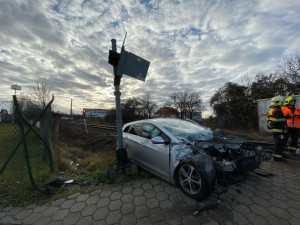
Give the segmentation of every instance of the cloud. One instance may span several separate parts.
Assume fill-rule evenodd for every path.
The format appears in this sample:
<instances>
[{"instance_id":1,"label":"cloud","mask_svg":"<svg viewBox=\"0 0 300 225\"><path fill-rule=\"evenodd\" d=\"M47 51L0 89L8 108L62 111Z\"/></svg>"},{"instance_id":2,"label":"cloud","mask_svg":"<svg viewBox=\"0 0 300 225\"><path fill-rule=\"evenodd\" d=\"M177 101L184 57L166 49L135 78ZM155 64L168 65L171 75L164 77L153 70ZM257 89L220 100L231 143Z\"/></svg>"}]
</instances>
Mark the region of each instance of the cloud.
<instances>
[{"instance_id":1,"label":"cloud","mask_svg":"<svg viewBox=\"0 0 300 225\"><path fill-rule=\"evenodd\" d=\"M299 51L300 35L300 24L299 20L300 8L298 1L294 0L285 2L267 0L255 1L200 1L196 0L188 1L179 0L175 1L143 1L120 0L116 1L76 0L41 1L1 0L0 5L0 69L1 79L0 90L6 98L11 91L9 88L11 84L17 83L23 87L22 92L28 91L29 84L38 76L49 78L53 85L55 94L58 96L55 101L57 110L69 112L70 98L74 101L74 111L81 112L83 107L110 108L114 106L112 66L108 64L108 52L111 47L111 38L116 39L119 52L126 32L125 49L151 62L145 83L123 75L121 84L122 100L135 96L143 96L147 91L161 107L170 93L188 88L198 91L202 94L205 104L209 104L210 97L227 82L235 81L245 73L254 76L259 73L271 73L279 59L289 54Z\"/></svg>"}]
</instances>

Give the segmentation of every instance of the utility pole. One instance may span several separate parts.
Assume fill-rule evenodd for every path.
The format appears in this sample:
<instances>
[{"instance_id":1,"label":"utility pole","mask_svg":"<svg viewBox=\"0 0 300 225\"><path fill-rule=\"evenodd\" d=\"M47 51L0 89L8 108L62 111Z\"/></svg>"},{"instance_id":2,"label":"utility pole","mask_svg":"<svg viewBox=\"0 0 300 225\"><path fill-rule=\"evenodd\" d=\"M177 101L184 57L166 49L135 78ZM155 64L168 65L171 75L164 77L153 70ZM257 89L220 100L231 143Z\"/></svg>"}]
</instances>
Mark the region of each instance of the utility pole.
<instances>
[{"instance_id":1,"label":"utility pole","mask_svg":"<svg viewBox=\"0 0 300 225\"><path fill-rule=\"evenodd\" d=\"M71 99L71 102L70 115L72 119L72 97Z\"/></svg>"}]
</instances>

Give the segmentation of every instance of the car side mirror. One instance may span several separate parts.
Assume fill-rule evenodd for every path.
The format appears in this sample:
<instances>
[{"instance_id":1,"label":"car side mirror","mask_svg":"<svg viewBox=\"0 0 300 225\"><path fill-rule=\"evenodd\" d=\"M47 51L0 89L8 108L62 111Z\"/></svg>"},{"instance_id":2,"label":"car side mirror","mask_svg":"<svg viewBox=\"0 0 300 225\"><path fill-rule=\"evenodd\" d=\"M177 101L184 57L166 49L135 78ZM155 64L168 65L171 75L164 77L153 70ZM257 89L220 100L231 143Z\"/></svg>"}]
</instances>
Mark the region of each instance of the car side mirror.
<instances>
[{"instance_id":1,"label":"car side mirror","mask_svg":"<svg viewBox=\"0 0 300 225\"><path fill-rule=\"evenodd\" d=\"M154 144L163 144L167 142L162 138L163 137L158 136L153 138L152 137L151 142Z\"/></svg>"}]
</instances>

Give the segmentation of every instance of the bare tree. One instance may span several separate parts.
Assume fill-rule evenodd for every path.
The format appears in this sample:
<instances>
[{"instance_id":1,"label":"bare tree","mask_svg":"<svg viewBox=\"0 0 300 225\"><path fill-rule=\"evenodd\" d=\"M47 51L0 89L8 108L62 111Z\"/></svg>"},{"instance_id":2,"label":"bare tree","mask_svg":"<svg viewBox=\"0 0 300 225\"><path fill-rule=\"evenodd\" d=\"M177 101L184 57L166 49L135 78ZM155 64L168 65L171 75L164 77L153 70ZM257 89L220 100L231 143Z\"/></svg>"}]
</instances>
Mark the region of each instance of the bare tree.
<instances>
[{"instance_id":1,"label":"bare tree","mask_svg":"<svg viewBox=\"0 0 300 225\"><path fill-rule=\"evenodd\" d=\"M31 96L33 100L36 104L40 110L44 109L51 99L52 87L50 81L46 78L41 77L37 77L37 79L33 81L32 85L31 86ZM51 106L40 119L40 134L47 142L51 149L51 140L49 130L50 130L49 125L49 121L51 110ZM45 161L47 160L48 154L47 156L48 151L47 147L46 147L42 141L41 140L41 144L43 149L42 160Z\"/></svg>"},{"instance_id":2,"label":"bare tree","mask_svg":"<svg viewBox=\"0 0 300 225\"><path fill-rule=\"evenodd\" d=\"M188 93L186 105L186 112L187 116L189 119L193 119L194 115L198 112L203 110L205 108L202 105L202 99L199 92L193 91L192 91Z\"/></svg>"},{"instance_id":3,"label":"bare tree","mask_svg":"<svg viewBox=\"0 0 300 225\"><path fill-rule=\"evenodd\" d=\"M245 74L244 72L237 83L238 84L242 86L246 87L245 93L249 96L251 95L251 85L254 83L255 79L252 75L251 77L247 71Z\"/></svg>"},{"instance_id":4,"label":"bare tree","mask_svg":"<svg viewBox=\"0 0 300 225\"><path fill-rule=\"evenodd\" d=\"M170 100L167 104L169 106L173 107L179 112L181 120L187 117L191 119L193 119L193 117L195 113L203 110L202 101L200 94L200 93L186 89L187 90L175 92L168 96Z\"/></svg>"},{"instance_id":5,"label":"bare tree","mask_svg":"<svg viewBox=\"0 0 300 225\"><path fill-rule=\"evenodd\" d=\"M50 82L47 78L40 77L36 77L38 78L32 82L34 83L31 84L31 95L34 100L38 103L41 108L44 108L51 99L52 98L51 94L53 90L52 86Z\"/></svg>"},{"instance_id":6,"label":"bare tree","mask_svg":"<svg viewBox=\"0 0 300 225\"><path fill-rule=\"evenodd\" d=\"M151 97L150 93L146 93L140 101L141 102L141 106L143 117L146 118L150 119L155 110L157 106L155 102L153 102Z\"/></svg>"},{"instance_id":7,"label":"bare tree","mask_svg":"<svg viewBox=\"0 0 300 225\"><path fill-rule=\"evenodd\" d=\"M170 101L166 104L168 105L175 108L179 113L181 119L184 119L186 112L186 104L187 100L188 90L183 90L185 91L180 91L172 93L169 97Z\"/></svg>"},{"instance_id":8,"label":"bare tree","mask_svg":"<svg viewBox=\"0 0 300 225\"><path fill-rule=\"evenodd\" d=\"M296 84L300 82L300 57L299 52L297 52L293 54L285 57L277 63L276 68L276 75L280 77L281 78L285 78L290 82L294 84Z\"/></svg>"}]
</instances>

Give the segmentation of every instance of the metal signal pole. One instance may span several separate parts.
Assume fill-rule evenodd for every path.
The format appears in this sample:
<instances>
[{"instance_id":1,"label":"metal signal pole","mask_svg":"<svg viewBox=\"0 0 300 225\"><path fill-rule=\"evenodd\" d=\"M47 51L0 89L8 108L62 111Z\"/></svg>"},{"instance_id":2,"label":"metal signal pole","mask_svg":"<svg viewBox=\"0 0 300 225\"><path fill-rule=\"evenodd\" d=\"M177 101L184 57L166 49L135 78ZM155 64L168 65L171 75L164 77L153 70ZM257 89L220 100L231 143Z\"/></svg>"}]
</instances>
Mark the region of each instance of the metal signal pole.
<instances>
[{"instance_id":1,"label":"metal signal pole","mask_svg":"<svg viewBox=\"0 0 300 225\"><path fill-rule=\"evenodd\" d=\"M72 119L72 97L71 99L71 102L70 115Z\"/></svg>"},{"instance_id":2,"label":"metal signal pole","mask_svg":"<svg viewBox=\"0 0 300 225\"><path fill-rule=\"evenodd\" d=\"M130 165L128 161L127 153L126 148L124 148L123 144L122 121L121 106L120 95L121 97L120 86L121 76L116 76L117 66L113 66L114 77L114 81L115 93L114 91L116 106L116 113L117 133L118 138L117 143L117 169L123 169L129 167ZM117 40L113 39L111 40L112 44L112 51L117 53L116 41Z\"/></svg>"},{"instance_id":3,"label":"metal signal pole","mask_svg":"<svg viewBox=\"0 0 300 225\"><path fill-rule=\"evenodd\" d=\"M124 45L125 41L126 35L125 36L120 54L117 51L116 42L115 38L111 40L112 44L112 50L109 51L108 63L113 66L114 78L114 82L115 92L114 92L116 104L117 136L118 134L117 151L117 169L123 169L130 166L127 155L126 149L123 145L122 120L121 107L120 98L121 94L120 89L120 84L123 73L124 74L139 80L145 81L148 69L150 65L150 62L132 53L125 51Z\"/></svg>"}]
</instances>

